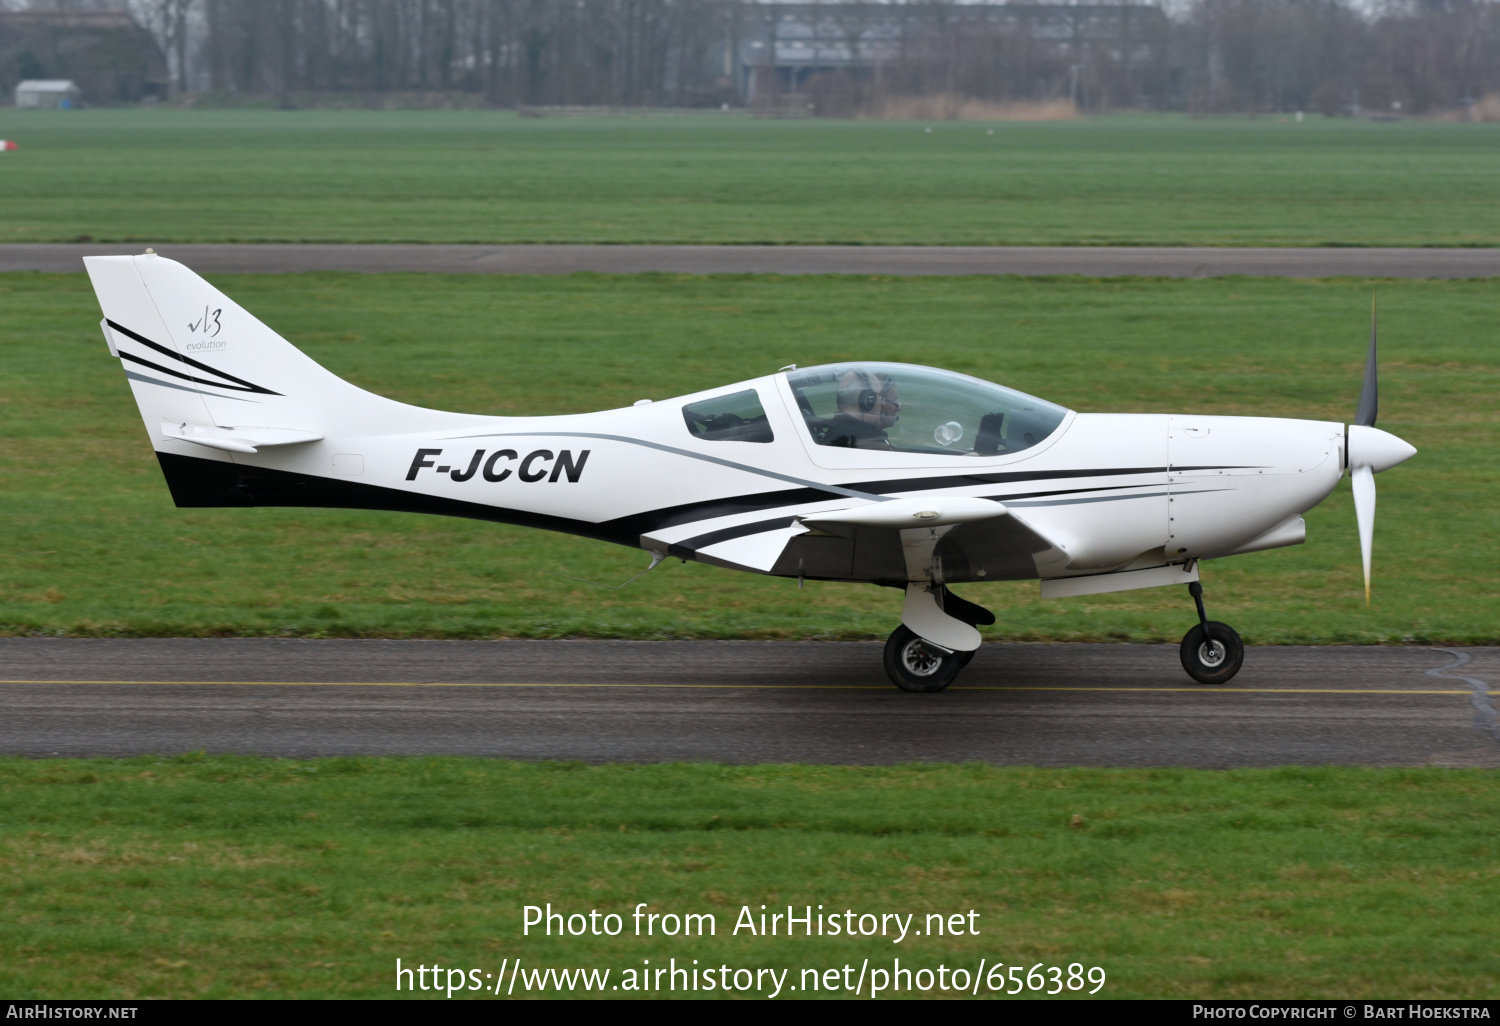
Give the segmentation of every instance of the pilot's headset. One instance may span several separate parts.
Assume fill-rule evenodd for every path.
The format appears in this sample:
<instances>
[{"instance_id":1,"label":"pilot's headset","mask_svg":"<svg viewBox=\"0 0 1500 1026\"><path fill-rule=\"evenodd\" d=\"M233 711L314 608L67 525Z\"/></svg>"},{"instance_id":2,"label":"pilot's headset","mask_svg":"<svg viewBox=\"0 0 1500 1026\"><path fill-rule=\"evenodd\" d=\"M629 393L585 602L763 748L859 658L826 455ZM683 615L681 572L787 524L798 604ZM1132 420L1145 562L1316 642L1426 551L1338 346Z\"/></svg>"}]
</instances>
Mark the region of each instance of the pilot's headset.
<instances>
[{"instance_id":1,"label":"pilot's headset","mask_svg":"<svg viewBox=\"0 0 1500 1026\"><path fill-rule=\"evenodd\" d=\"M866 387L862 388L858 395L858 407L861 413L868 414L874 411L879 404L884 391L879 388L879 382L875 375L865 369L860 369L856 372L864 379Z\"/></svg>"}]
</instances>

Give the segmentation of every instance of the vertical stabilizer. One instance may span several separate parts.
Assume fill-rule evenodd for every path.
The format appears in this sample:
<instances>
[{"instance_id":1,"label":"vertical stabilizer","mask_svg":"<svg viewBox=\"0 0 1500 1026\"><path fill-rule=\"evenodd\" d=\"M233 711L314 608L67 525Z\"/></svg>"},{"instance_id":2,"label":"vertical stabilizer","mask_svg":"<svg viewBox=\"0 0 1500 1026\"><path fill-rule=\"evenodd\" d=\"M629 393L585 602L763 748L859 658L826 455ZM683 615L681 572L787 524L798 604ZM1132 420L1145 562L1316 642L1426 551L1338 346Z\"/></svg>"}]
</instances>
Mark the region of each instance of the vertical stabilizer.
<instances>
[{"instance_id":1,"label":"vertical stabilizer","mask_svg":"<svg viewBox=\"0 0 1500 1026\"><path fill-rule=\"evenodd\" d=\"M185 266L168 258L150 255L85 257L85 264L105 316L104 329L111 353L120 359L156 450L202 458L227 459L235 447L214 449L212 439L226 437L223 431L248 426L292 433L304 439L396 433L437 428L454 416L399 403L360 389L327 370Z\"/></svg>"}]
</instances>

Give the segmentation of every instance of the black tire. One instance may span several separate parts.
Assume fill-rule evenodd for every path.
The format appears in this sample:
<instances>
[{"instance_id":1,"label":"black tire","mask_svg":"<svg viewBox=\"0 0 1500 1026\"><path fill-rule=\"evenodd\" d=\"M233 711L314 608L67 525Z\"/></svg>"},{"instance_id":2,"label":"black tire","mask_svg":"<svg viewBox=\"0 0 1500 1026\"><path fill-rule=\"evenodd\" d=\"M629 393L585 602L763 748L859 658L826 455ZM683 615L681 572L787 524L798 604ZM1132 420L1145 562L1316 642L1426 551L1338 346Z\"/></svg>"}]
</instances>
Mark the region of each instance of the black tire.
<instances>
[{"instance_id":1,"label":"black tire","mask_svg":"<svg viewBox=\"0 0 1500 1026\"><path fill-rule=\"evenodd\" d=\"M1214 643L1212 652L1206 643L1203 624L1195 625L1185 636L1180 647L1181 664L1188 675L1200 683L1208 685L1222 685L1232 679L1239 671L1243 663L1244 653L1243 642L1230 625L1210 620L1209 625Z\"/></svg>"},{"instance_id":2,"label":"black tire","mask_svg":"<svg viewBox=\"0 0 1500 1026\"><path fill-rule=\"evenodd\" d=\"M916 693L933 693L942 691L951 684L971 653L952 652L947 654L926 642L903 624L891 634L885 646L884 663L887 674L895 685L904 691Z\"/></svg>"}]
</instances>

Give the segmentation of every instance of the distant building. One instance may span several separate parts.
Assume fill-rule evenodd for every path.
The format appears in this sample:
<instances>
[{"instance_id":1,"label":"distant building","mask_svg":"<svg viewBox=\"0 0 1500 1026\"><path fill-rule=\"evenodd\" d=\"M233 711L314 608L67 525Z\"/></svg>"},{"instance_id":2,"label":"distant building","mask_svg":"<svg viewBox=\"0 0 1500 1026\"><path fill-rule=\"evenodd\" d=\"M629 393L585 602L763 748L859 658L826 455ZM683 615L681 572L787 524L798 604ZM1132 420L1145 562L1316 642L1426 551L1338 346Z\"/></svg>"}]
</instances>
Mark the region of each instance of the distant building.
<instances>
[{"instance_id":1,"label":"distant building","mask_svg":"<svg viewBox=\"0 0 1500 1026\"><path fill-rule=\"evenodd\" d=\"M23 81L70 82L77 90L71 101L76 103L80 97L92 105L139 102L149 96L165 97L169 90L170 79L165 56L150 33L124 11L0 11L0 89L8 93ZM23 102L17 89L17 106Z\"/></svg>"},{"instance_id":2,"label":"distant building","mask_svg":"<svg viewBox=\"0 0 1500 1026\"><path fill-rule=\"evenodd\" d=\"M735 91L748 103L768 95L799 95L812 77L830 72L865 78L884 68L936 58L947 68L967 46L984 45L989 62L1018 63L1023 51L1033 64L1025 70L1034 83L1050 63L1054 81L1042 87L1042 93L1077 91L1077 82L1069 83L1086 64L1145 64L1165 51L1169 22L1164 9L1153 3L1090 3L982 2L936 5L855 0L843 3L749 0L745 6L749 15L734 50L733 59L724 61L725 74L733 74ZM999 45L1002 40L1012 41L1008 51Z\"/></svg>"},{"instance_id":3,"label":"distant building","mask_svg":"<svg viewBox=\"0 0 1500 1026\"><path fill-rule=\"evenodd\" d=\"M49 109L77 107L82 94L71 80L25 80L17 85L15 91L15 107L22 109Z\"/></svg>"}]
</instances>

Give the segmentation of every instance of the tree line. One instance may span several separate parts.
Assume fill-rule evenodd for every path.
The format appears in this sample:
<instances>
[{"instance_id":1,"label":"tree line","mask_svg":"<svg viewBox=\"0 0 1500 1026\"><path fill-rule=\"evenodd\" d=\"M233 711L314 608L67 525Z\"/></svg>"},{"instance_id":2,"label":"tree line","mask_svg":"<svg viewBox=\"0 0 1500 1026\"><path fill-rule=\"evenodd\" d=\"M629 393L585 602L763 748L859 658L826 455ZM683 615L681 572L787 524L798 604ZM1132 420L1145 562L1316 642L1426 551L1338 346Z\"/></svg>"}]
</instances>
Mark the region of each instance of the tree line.
<instances>
[{"instance_id":1,"label":"tree line","mask_svg":"<svg viewBox=\"0 0 1500 1026\"><path fill-rule=\"evenodd\" d=\"M936 95L993 102L1075 101L1083 110L1170 109L1216 112L1421 113L1485 109L1484 97L1500 97L1500 0L1335 0L1180 0L1168 10L1148 3L1000 4L931 0L770 3L753 0L113 0L127 5L165 51L175 90L265 96L417 93L446 94L496 106L716 107L722 104L807 107L824 114L867 112L880 97ZM776 57L811 31L827 60ZM112 0L32 0L29 7L101 6Z\"/></svg>"},{"instance_id":2,"label":"tree line","mask_svg":"<svg viewBox=\"0 0 1500 1026\"><path fill-rule=\"evenodd\" d=\"M740 5L732 0L139 0L133 5L168 50L179 89L232 91L252 94L436 92L472 94L493 105L694 106L730 101L733 89L705 64L710 51L732 33Z\"/></svg>"}]
</instances>

